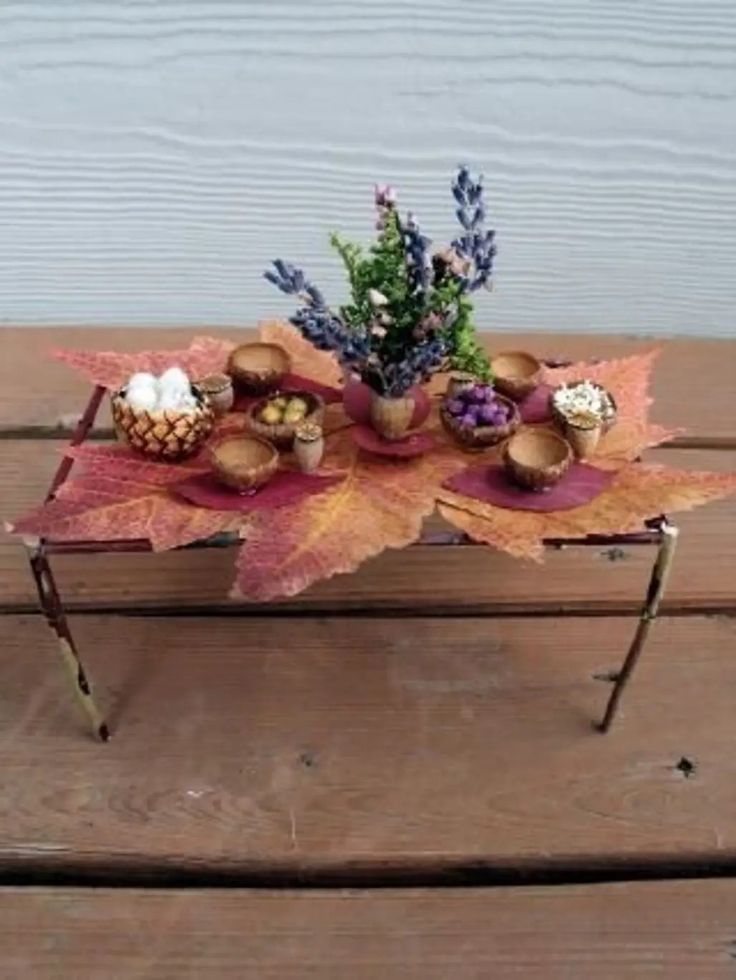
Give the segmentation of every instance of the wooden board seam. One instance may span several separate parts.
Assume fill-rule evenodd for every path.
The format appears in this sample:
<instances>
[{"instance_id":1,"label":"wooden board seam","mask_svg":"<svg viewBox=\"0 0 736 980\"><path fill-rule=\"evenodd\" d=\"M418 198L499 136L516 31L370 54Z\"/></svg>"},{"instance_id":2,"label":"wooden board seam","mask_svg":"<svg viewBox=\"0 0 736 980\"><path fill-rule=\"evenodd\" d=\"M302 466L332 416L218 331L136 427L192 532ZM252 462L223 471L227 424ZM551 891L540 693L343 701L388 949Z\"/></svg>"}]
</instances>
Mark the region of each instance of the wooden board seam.
<instances>
[{"instance_id":1,"label":"wooden board seam","mask_svg":"<svg viewBox=\"0 0 736 980\"><path fill-rule=\"evenodd\" d=\"M67 597L65 603L68 612L74 616L164 617L175 619L224 617L259 618L321 619L327 616L337 619L374 619L377 614L386 619L457 619L480 618L484 619L571 618L637 617L643 604L639 602L592 605L589 599L577 604L570 602L562 604L553 602L535 605L518 602L445 607L433 600L430 606L392 606L387 602L365 606L349 600L342 600L340 605L315 603L304 609L297 605L281 608L267 604L246 606L209 604L198 607L169 606L153 602L117 604L76 603ZM733 618L736 614L736 604L721 605L698 601L669 603L664 600L660 608L659 618L711 617ZM0 604L0 617L20 615L41 616L40 608L34 603Z\"/></svg>"}]
</instances>

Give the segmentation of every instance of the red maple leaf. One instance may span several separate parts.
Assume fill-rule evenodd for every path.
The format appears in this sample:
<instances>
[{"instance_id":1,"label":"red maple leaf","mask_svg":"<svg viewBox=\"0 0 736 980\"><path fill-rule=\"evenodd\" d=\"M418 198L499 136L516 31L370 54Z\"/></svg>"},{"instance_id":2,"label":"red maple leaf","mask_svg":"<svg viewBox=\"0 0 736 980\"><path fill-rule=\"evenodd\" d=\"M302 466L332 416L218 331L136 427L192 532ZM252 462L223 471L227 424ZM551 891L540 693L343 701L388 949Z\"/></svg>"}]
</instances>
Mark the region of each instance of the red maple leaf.
<instances>
[{"instance_id":1,"label":"red maple leaf","mask_svg":"<svg viewBox=\"0 0 736 980\"><path fill-rule=\"evenodd\" d=\"M316 581L355 570L362 562L388 548L401 548L416 540L420 533L424 518L434 510L436 490L448 476L464 465L464 459L449 446L412 460L390 461L363 454L354 444L348 430L341 430L328 441L329 463L333 470L343 473L341 483L317 497L305 498L295 506L258 514L254 519L239 557L236 593L251 599L270 600L297 594Z\"/></svg>"},{"instance_id":2,"label":"red maple leaf","mask_svg":"<svg viewBox=\"0 0 736 980\"><path fill-rule=\"evenodd\" d=\"M475 540L494 546L515 556L541 561L544 555L544 538L580 537L590 534L613 534L641 529L645 520L657 514L688 510L736 491L736 474L687 471L659 465L636 463L621 469L608 488L591 502L570 510L543 512L509 510L446 490L439 493L439 510L443 517Z\"/></svg>"},{"instance_id":3,"label":"red maple leaf","mask_svg":"<svg viewBox=\"0 0 736 980\"><path fill-rule=\"evenodd\" d=\"M81 463L81 473L75 473L61 486L55 498L21 518L9 527L12 532L45 537L58 541L107 541L148 539L154 551L167 550L207 538L219 532L241 530L248 520L242 513L222 512L196 507L177 498L168 491L171 486L208 469L200 463L169 464L142 460L123 447L107 446L81 446L68 450L68 454Z\"/></svg>"},{"instance_id":4,"label":"red maple leaf","mask_svg":"<svg viewBox=\"0 0 736 980\"><path fill-rule=\"evenodd\" d=\"M290 354L292 361L292 369L295 374L318 381L322 384L331 388L342 388L343 373L333 353L319 350L303 337L295 327L283 321L264 321L259 326L261 340L266 342L280 345Z\"/></svg>"},{"instance_id":5,"label":"red maple leaf","mask_svg":"<svg viewBox=\"0 0 736 980\"><path fill-rule=\"evenodd\" d=\"M189 348L181 350L148 351L133 353L126 353L107 351L102 352L62 349L51 351L54 358L70 365L81 372L95 384L114 390L125 384L132 374L139 372L150 372L158 376L172 366L180 366L193 381L212 373L224 371L229 354L234 345L230 342L207 337L200 337L193 340Z\"/></svg>"}]
</instances>

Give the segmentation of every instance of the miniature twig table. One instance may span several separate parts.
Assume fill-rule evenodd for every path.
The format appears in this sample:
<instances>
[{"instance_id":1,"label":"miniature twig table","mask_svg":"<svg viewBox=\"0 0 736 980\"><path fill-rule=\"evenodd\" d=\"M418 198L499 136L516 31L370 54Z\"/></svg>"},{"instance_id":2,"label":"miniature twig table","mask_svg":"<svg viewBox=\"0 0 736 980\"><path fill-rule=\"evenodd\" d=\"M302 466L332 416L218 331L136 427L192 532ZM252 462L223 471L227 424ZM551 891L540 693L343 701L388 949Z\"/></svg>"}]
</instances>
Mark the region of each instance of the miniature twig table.
<instances>
[{"instance_id":1,"label":"miniature twig table","mask_svg":"<svg viewBox=\"0 0 736 980\"><path fill-rule=\"evenodd\" d=\"M26 538L25 542L43 613L49 626L56 635L61 655L76 694L96 736L106 742L110 736L109 726L94 697L88 675L83 665L69 626L62 598L56 584L50 560L54 554L79 554L144 552L152 550L150 543L144 539L109 541L71 541L55 542L50 539ZM553 549L570 546L656 545L657 552L635 632L621 667L613 677L614 684L602 720L595 726L602 732L608 732L616 715L623 692L642 654L652 625L656 617L674 559L678 530L663 514L646 521L641 531L627 533L544 539L545 546ZM105 387L97 386L70 441L70 446L80 445L89 435L106 392ZM460 531L421 538L416 544L449 545L475 545ZM62 461L53 479L46 500L52 500L71 471L74 460L67 456ZM197 542L187 548L227 547L240 542L237 534L227 533Z\"/></svg>"}]
</instances>

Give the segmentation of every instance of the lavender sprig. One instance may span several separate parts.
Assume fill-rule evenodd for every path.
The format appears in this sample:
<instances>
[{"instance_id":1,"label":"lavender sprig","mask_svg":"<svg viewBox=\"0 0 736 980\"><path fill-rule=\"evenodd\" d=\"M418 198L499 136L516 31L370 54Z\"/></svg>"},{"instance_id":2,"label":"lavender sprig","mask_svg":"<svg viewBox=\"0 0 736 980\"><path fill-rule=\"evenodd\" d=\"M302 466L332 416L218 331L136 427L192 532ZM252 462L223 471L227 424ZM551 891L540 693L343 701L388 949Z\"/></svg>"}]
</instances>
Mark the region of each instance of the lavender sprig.
<instances>
[{"instance_id":1,"label":"lavender sprig","mask_svg":"<svg viewBox=\"0 0 736 980\"><path fill-rule=\"evenodd\" d=\"M455 180L451 185L453 196L457 203L456 216L463 230L462 234L452 242L452 247L459 256L470 261L473 265L466 278L467 291L474 291L488 283L492 274L493 260L496 253L495 238L495 230L485 230L486 208L483 196L484 192L481 175L477 180L473 180L467 167L461 165Z\"/></svg>"},{"instance_id":2,"label":"lavender sprig","mask_svg":"<svg viewBox=\"0 0 736 980\"><path fill-rule=\"evenodd\" d=\"M327 309L305 306L297 311L289 320L317 349L334 352L342 365L359 368L367 361L371 353L370 342L367 337L349 329L340 318Z\"/></svg>"},{"instance_id":3,"label":"lavender sprig","mask_svg":"<svg viewBox=\"0 0 736 980\"><path fill-rule=\"evenodd\" d=\"M287 295L298 295L309 307L316 309L326 309L326 303L323 295L317 287L307 280L302 270L290 263L280 259L276 259L272 262L274 269L265 270L263 274L266 279Z\"/></svg>"},{"instance_id":4,"label":"lavender sprig","mask_svg":"<svg viewBox=\"0 0 736 980\"><path fill-rule=\"evenodd\" d=\"M409 212L405 221L399 223L405 252L410 285L413 292L423 295L428 290L431 283L433 270L430 250L431 240L422 233L414 214Z\"/></svg>"},{"instance_id":5,"label":"lavender sprig","mask_svg":"<svg viewBox=\"0 0 736 980\"><path fill-rule=\"evenodd\" d=\"M344 366L359 370L371 354L370 341L366 336L348 328L341 318L332 312L327 306L324 296L316 286L307 280L302 270L290 263L277 258L273 263L273 269L264 271L264 277L287 295L297 295L305 305L297 310L289 320L317 349L334 352L339 362Z\"/></svg>"}]
</instances>

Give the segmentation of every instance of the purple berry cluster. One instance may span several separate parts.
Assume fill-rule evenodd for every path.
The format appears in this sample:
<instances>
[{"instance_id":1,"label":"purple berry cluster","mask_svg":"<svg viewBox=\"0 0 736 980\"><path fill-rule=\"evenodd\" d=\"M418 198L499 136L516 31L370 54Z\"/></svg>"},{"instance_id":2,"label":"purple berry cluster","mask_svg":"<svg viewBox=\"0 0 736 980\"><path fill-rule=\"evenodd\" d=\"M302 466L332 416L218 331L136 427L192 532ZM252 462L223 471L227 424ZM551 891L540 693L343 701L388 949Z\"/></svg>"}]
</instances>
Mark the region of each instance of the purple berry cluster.
<instances>
[{"instance_id":1,"label":"purple berry cluster","mask_svg":"<svg viewBox=\"0 0 736 980\"><path fill-rule=\"evenodd\" d=\"M473 384L462 389L444 403L447 413L464 428L475 428L481 426L502 426L508 424L512 415L504 402L500 400L490 384Z\"/></svg>"}]
</instances>

